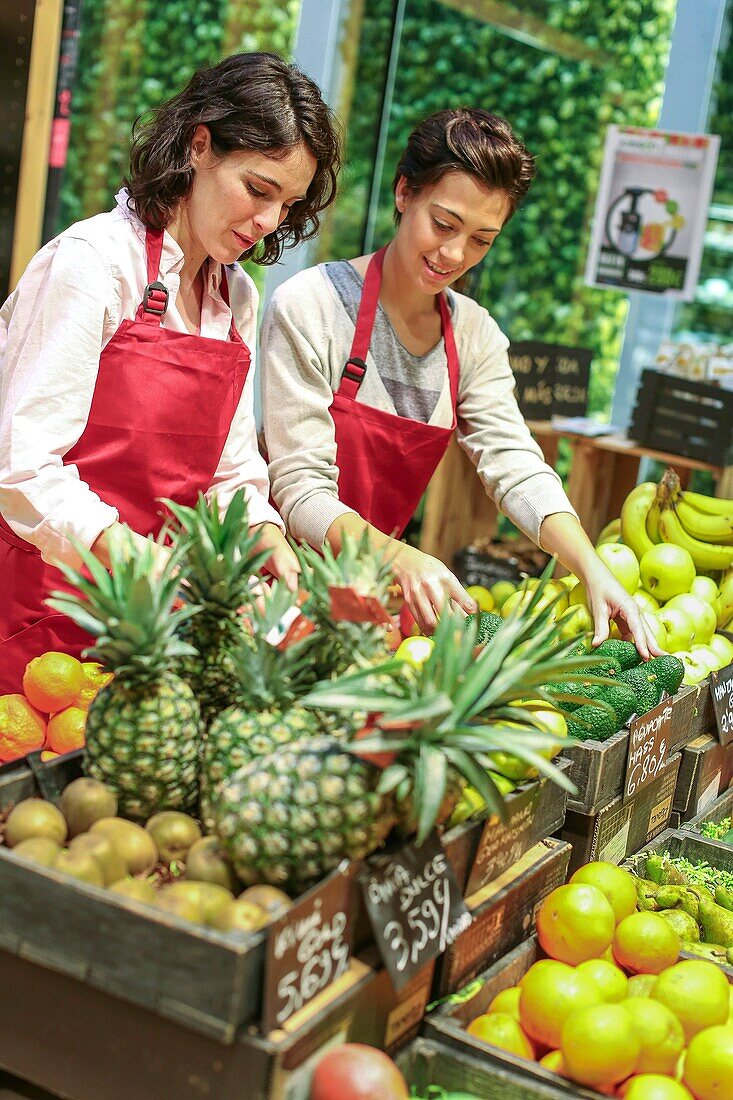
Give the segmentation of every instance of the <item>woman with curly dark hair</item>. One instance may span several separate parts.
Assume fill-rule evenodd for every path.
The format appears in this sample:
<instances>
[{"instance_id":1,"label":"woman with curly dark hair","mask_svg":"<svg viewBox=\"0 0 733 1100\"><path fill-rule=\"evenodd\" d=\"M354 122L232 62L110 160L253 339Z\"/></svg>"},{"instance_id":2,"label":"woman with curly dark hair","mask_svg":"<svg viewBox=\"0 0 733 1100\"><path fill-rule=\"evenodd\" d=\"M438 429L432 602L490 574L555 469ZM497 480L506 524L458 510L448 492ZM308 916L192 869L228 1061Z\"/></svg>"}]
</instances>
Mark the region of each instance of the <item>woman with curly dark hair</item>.
<instances>
[{"instance_id":1,"label":"woman with curly dark hair","mask_svg":"<svg viewBox=\"0 0 733 1100\"><path fill-rule=\"evenodd\" d=\"M288 247L316 234L320 212L334 199L340 145L331 114L314 82L274 54L237 54L193 75L186 88L134 129L129 178L112 211L73 225L37 253L0 313L0 571L3 599L0 608L0 692L19 690L23 667L30 658L53 648L77 654L89 640L62 616L49 614L43 599L63 581L56 562L79 564L74 542L84 544L106 565L110 546L126 522L141 539L161 530L161 497L192 504L201 490L225 507L239 488L246 492L250 525L258 529L273 572L294 584L298 566L283 534L282 520L268 502L268 471L257 450L253 408L253 362L258 301L253 281L236 263L241 257L272 265Z\"/></svg>"}]
</instances>

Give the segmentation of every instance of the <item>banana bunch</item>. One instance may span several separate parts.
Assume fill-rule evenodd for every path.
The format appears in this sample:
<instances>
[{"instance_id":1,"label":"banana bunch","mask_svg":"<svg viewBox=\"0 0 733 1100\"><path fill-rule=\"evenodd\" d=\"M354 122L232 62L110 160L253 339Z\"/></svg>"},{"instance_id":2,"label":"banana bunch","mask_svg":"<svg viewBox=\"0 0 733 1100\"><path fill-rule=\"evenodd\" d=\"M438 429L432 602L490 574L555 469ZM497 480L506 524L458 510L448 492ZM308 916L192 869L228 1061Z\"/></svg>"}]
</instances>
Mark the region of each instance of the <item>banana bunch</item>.
<instances>
[{"instance_id":1,"label":"banana bunch","mask_svg":"<svg viewBox=\"0 0 733 1100\"><path fill-rule=\"evenodd\" d=\"M652 482L645 482L635 487L627 497L621 510L620 523L622 541L632 549L639 560L653 546L661 542L672 543L687 549L699 573L725 572L733 568L733 501L709 497L682 489L677 476L670 467L658 485Z\"/></svg>"},{"instance_id":2,"label":"banana bunch","mask_svg":"<svg viewBox=\"0 0 733 1100\"><path fill-rule=\"evenodd\" d=\"M717 624L717 630L723 629L733 630L733 567L729 567L719 583L719 610Z\"/></svg>"}]
</instances>

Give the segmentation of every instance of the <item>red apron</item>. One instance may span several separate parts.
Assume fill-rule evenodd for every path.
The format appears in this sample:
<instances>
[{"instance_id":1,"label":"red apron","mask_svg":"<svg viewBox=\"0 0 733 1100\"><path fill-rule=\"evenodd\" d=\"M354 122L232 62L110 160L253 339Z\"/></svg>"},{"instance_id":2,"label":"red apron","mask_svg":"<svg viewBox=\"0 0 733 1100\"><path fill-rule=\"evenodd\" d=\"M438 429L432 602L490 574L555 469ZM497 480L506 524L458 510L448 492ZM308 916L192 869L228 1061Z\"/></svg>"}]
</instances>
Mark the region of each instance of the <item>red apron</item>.
<instances>
[{"instance_id":1,"label":"red apron","mask_svg":"<svg viewBox=\"0 0 733 1100\"><path fill-rule=\"evenodd\" d=\"M403 533L447 448L456 425L456 412L459 366L449 309L444 294L439 294L442 333L447 356L453 414L451 428L441 428L373 408L355 400L368 367L366 363L380 292L385 246L372 257L366 273L351 351L330 409L334 423L337 453L339 499L380 531L398 537Z\"/></svg>"},{"instance_id":2,"label":"red apron","mask_svg":"<svg viewBox=\"0 0 733 1100\"><path fill-rule=\"evenodd\" d=\"M208 490L218 465L250 366L250 353L232 322L228 340L206 338L163 328L169 293L158 277L164 233L146 231L147 288L134 320L124 320L100 355L99 370L87 424L80 439L64 457L64 463L77 466L80 478L106 503L118 509L120 520L142 535L158 534L165 517L158 498L166 497L193 506L199 492ZM0 516L0 694L20 691L23 671L28 660L48 650L61 650L78 656L92 639L64 616L50 613L43 601L52 589L68 587L60 570L43 562L38 549L19 537ZM228 304L227 274L222 270L221 295Z\"/></svg>"}]
</instances>

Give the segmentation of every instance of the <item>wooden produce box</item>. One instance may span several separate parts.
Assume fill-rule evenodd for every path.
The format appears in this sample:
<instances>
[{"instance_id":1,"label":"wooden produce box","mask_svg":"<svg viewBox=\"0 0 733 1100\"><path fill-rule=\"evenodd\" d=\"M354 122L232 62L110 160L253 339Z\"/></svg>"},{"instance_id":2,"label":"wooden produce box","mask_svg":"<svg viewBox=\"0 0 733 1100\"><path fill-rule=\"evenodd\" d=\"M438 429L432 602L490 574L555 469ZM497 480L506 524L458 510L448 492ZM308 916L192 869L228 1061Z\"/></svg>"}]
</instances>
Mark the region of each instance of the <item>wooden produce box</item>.
<instances>
[{"instance_id":1,"label":"wooden produce box","mask_svg":"<svg viewBox=\"0 0 733 1100\"><path fill-rule=\"evenodd\" d=\"M431 962L420 970L399 992L395 990L388 972L383 966L377 949L375 945L358 958L373 971L373 980L364 986L356 1003L349 1036L350 1041L365 1043L386 1051L392 1055L418 1034L431 996L435 963Z\"/></svg>"},{"instance_id":2,"label":"wooden produce box","mask_svg":"<svg viewBox=\"0 0 733 1100\"><path fill-rule=\"evenodd\" d=\"M727 871L733 872L733 846L721 844L690 832L670 830L666 830L652 842L626 860L623 865L643 877L646 858L654 853L668 853L674 857L682 857L693 863L704 862ZM726 974L729 982L733 983L733 967L717 963ZM699 957L682 951L683 958Z\"/></svg>"},{"instance_id":3,"label":"wooden produce box","mask_svg":"<svg viewBox=\"0 0 733 1100\"><path fill-rule=\"evenodd\" d=\"M708 733L697 737L684 748L673 804L673 808L680 813L681 821L686 821L700 813L715 800L720 792L726 790L733 777L733 743L725 747L712 734Z\"/></svg>"},{"instance_id":4,"label":"wooden produce box","mask_svg":"<svg viewBox=\"0 0 733 1100\"><path fill-rule=\"evenodd\" d=\"M350 1040L353 1017L357 1003L375 979L372 970L352 959L349 970L306 1008L288 1020L285 1028L261 1037L253 1027L242 1030L231 1044L224 1044L69 977L0 950L0 987L13 993L0 999L0 1067L67 1100L308 1100L312 1068L329 1048Z\"/></svg>"},{"instance_id":5,"label":"wooden produce box","mask_svg":"<svg viewBox=\"0 0 733 1100\"><path fill-rule=\"evenodd\" d=\"M600 1094L569 1082L534 1062L523 1059L487 1044L467 1033L465 1028L474 1018L485 1012L496 995L504 989L517 985L532 964L541 956L536 939L532 937L519 945L480 975L474 995L467 999L457 998L433 1009L425 1018L424 1033L426 1039L442 1044L466 1057L477 1060L501 1075L500 1085L495 1091L477 1092L477 1096L513 1100L533 1100L537 1097L560 1098L568 1095L596 1100Z\"/></svg>"},{"instance_id":6,"label":"wooden produce box","mask_svg":"<svg viewBox=\"0 0 733 1100\"><path fill-rule=\"evenodd\" d=\"M603 742L585 741L565 749L560 757L570 761L569 777L578 789L578 795L568 798L568 811L588 815L595 814L623 793L629 745L629 729L624 727L617 733ZM670 755L680 750L692 737L697 721L695 714L699 704L699 693L697 688L682 687L671 700L673 709L668 750Z\"/></svg>"},{"instance_id":7,"label":"wooden produce box","mask_svg":"<svg viewBox=\"0 0 733 1100\"><path fill-rule=\"evenodd\" d=\"M507 1065L477 1055L473 1050L466 1051L429 1039L419 1038L412 1043L397 1057L397 1063L411 1088L420 1096L435 1096L437 1100L443 1093L438 1091L465 1093L486 1100L565 1100L568 1096L581 1095L573 1092L569 1082L559 1085L533 1082L525 1076L522 1070L511 1065L507 1054Z\"/></svg>"},{"instance_id":8,"label":"wooden produce box","mask_svg":"<svg viewBox=\"0 0 733 1100\"><path fill-rule=\"evenodd\" d=\"M570 845L554 839L546 839L537 844L501 875L465 900L474 921L437 960L434 997L443 997L461 988L489 965L534 931L537 908L548 894L566 881L571 853Z\"/></svg>"},{"instance_id":9,"label":"wooden produce box","mask_svg":"<svg viewBox=\"0 0 733 1100\"><path fill-rule=\"evenodd\" d=\"M251 934L226 933L192 924L169 913L120 896L17 856L12 850L0 846L0 948L132 1002L222 1042L232 1043L238 1027L258 1018L261 1011L267 928ZM0 810L38 793L36 777L27 768L0 784ZM56 782L59 790L80 773L80 759L67 757L44 764L40 782L47 788Z\"/></svg>"},{"instance_id":10,"label":"wooden produce box","mask_svg":"<svg viewBox=\"0 0 733 1100\"><path fill-rule=\"evenodd\" d=\"M675 786L682 756L677 753L669 759L663 772L653 782L627 801L620 795L596 813L588 815L569 810L559 837L572 845L570 873L574 872L579 866L593 860L603 860L619 863L629 854L637 850L666 828L672 808Z\"/></svg>"},{"instance_id":11,"label":"wooden produce box","mask_svg":"<svg viewBox=\"0 0 733 1100\"><path fill-rule=\"evenodd\" d=\"M688 831L699 834L701 825L706 822L720 823L723 819L733 817L733 787L726 790L716 799L712 803L708 804L696 815L682 824L680 828L682 832Z\"/></svg>"},{"instance_id":12,"label":"wooden produce box","mask_svg":"<svg viewBox=\"0 0 733 1100\"><path fill-rule=\"evenodd\" d=\"M709 382L700 382L652 369L643 369L627 436L649 448L715 464L728 465L733 461L733 394Z\"/></svg>"}]
</instances>

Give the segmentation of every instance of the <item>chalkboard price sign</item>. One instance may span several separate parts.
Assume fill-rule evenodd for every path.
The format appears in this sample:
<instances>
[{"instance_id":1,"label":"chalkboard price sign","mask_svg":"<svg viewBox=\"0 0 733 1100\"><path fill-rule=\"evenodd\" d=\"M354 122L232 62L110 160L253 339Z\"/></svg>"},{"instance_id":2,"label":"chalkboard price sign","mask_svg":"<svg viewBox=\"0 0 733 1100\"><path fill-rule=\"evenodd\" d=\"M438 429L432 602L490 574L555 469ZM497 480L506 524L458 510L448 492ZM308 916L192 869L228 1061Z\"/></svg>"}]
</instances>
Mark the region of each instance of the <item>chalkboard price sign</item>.
<instances>
[{"instance_id":1,"label":"chalkboard price sign","mask_svg":"<svg viewBox=\"0 0 733 1100\"><path fill-rule=\"evenodd\" d=\"M733 741L733 664L728 664L724 668L710 673L710 687L717 726L719 739L722 745L726 746Z\"/></svg>"},{"instance_id":2,"label":"chalkboard price sign","mask_svg":"<svg viewBox=\"0 0 733 1100\"><path fill-rule=\"evenodd\" d=\"M351 875L345 862L326 879L304 895L280 918L269 926L265 973L263 1016L263 1027L266 1032L283 1026L286 1021L345 973L349 966L351 926L349 896Z\"/></svg>"},{"instance_id":3,"label":"chalkboard price sign","mask_svg":"<svg viewBox=\"0 0 733 1100\"><path fill-rule=\"evenodd\" d=\"M360 882L377 944L395 989L400 991L428 963L437 957L470 925L472 918L467 909L437 834L433 833L422 846L406 845L390 857L371 863L360 875Z\"/></svg>"},{"instance_id":4,"label":"chalkboard price sign","mask_svg":"<svg viewBox=\"0 0 733 1100\"><path fill-rule=\"evenodd\" d=\"M553 415L570 416L582 416L586 414L589 378L592 352L588 349L529 341L512 343L509 353L510 362L516 381L519 405L523 415L529 420L549 420Z\"/></svg>"},{"instance_id":5,"label":"chalkboard price sign","mask_svg":"<svg viewBox=\"0 0 733 1100\"><path fill-rule=\"evenodd\" d=\"M629 726L629 741L624 796L625 801L653 782L664 769L668 761L672 717L674 708L671 699L667 697L655 707L640 717L633 720Z\"/></svg>"}]
</instances>

